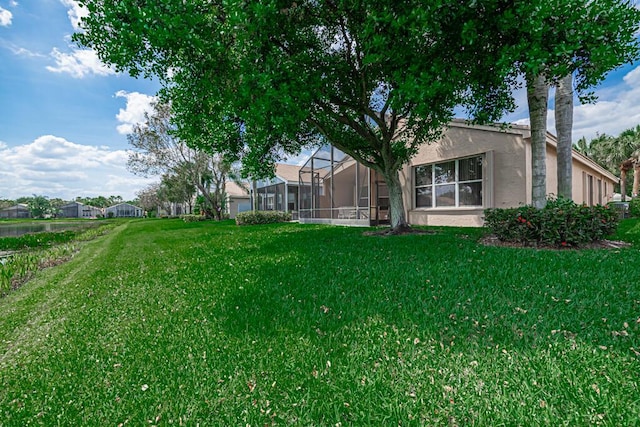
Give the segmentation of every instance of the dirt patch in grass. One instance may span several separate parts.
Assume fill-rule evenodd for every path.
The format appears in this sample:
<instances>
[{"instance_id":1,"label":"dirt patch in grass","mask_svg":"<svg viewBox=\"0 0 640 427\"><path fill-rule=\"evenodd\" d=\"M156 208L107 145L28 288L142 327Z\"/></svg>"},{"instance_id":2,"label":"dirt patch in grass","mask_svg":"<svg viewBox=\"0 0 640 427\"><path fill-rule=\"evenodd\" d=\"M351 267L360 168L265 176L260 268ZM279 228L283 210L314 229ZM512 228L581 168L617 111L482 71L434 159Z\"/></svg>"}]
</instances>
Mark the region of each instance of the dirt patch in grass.
<instances>
[{"instance_id":1,"label":"dirt patch in grass","mask_svg":"<svg viewBox=\"0 0 640 427\"><path fill-rule=\"evenodd\" d=\"M432 234L436 234L436 232L432 230L418 229L407 227L400 230L395 230L388 228L377 230L364 232L363 235L368 236L384 236L399 235Z\"/></svg>"},{"instance_id":2,"label":"dirt patch in grass","mask_svg":"<svg viewBox=\"0 0 640 427\"><path fill-rule=\"evenodd\" d=\"M595 249L618 249L630 247L630 243L622 241L604 240L581 244L577 246L572 245L563 246L545 245L527 242L516 242L502 241L493 235L483 237L479 241L480 243L486 246L512 247L517 248L529 248L547 250L572 250Z\"/></svg>"}]
</instances>

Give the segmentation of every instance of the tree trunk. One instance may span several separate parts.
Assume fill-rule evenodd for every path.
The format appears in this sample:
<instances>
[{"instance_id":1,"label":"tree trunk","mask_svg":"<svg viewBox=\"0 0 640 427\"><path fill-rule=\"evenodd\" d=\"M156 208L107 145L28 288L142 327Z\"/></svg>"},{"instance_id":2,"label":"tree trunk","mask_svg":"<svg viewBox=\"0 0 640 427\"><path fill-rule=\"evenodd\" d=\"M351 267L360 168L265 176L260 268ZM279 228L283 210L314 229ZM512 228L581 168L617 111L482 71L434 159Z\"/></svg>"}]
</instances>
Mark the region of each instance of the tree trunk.
<instances>
[{"instance_id":1,"label":"tree trunk","mask_svg":"<svg viewBox=\"0 0 640 427\"><path fill-rule=\"evenodd\" d=\"M255 211L259 210L258 200L257 187L257 183L253 177L251 182L252 184L252 203L252 210Z\"/></svg>"},{"instance_id":2,"label":"tree trunk","mask_svg":"<svg viewBox=\"0 0 640 427\"><path fill-rule=\"evenodd\" d=\"M383 173L383 177L387 185L389 193L389 208L391 231L392 234L396 234L410 229L409 223L407 223L402 194L402 189L399 176L399 170L392 171L394 172Z\"/></svg>"},{"instance_id":3,"label":"tree trunk","mask_svg":"<svg viewBox=\"0 0 640 427\"><path fill-rule=\"evenodd\" d=\"M632 193L632 197L637 197L640 189L640 163L636 162L634 164L634 176Z\"/></svg>"},{"instance_id":4,"label":"tree trunk","mask_svg":"<svg viewBox=\"0 0 640 427\"><path fill-rule=\"evenodd\" d=\"M557 196L572 200L572 136L573 114L573 99L572 78L571 73L561 79L556 86L555 105L555 120L557 135Z\"/></svg>"},{"instance_id":5,"label":"tree trunk","mask_svg":"<svg viewBox=\"0 0 640 427\"><path fill-rule=\"evenodd\" d=\"M547 129L546 122L547 114L548 94L549 88L543 76L539 75L528 79L527 86L527 95L529 108L531 132L532 172L532 205L537 208L543 208L546 203L546 137Z\"/></svg>"},{"instance_id":6,"label":"tree trunk","mask_svg":"<svg viewBox=\"0 0 640 427\"><path fill-rule=\"evenodd\" d=\"M623 165L621 168L620 181L620 185L621 201L626 201L626 186L627 170Z\"/></svg>"}]
</instances>

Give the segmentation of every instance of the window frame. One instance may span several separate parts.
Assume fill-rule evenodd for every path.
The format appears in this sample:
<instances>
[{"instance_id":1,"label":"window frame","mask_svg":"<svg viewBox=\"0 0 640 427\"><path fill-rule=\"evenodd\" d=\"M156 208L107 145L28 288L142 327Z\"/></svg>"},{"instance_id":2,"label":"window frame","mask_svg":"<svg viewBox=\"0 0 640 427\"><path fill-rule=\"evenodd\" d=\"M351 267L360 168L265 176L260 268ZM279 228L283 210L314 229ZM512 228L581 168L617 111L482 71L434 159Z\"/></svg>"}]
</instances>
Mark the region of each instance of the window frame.
<instances>
[{"instance_id":1,"label":"window frame","mask_svg":"<svg viewBox=\"0 0 640 427\"><path fill-rule=\"evenodd\" d=\"M448 159L436 162L412 166L413 192L413 203L414 209L438 209L442 210L451 209L476 209L484 207L486 194L485 195L486 153L482 153L453 159ZM481 200L479 205L460 205L460 186L472 183L481 183L480 196ZM470 159L479 159L481 167L480 172L480 178L460 181L460 161ZM437 188L454 185L454 196L455 200L453 205L437 205ZM454 162L454 176L452 181L436 183L436 173L437 165L442 165ZM418 189L431 188L431 206L418 206ZM425 167L429 169L431 174L431 178L425 179L430 183L423 185L417 185L418 180L416 174L417 170Z\"/></svg>"}]
</instances>

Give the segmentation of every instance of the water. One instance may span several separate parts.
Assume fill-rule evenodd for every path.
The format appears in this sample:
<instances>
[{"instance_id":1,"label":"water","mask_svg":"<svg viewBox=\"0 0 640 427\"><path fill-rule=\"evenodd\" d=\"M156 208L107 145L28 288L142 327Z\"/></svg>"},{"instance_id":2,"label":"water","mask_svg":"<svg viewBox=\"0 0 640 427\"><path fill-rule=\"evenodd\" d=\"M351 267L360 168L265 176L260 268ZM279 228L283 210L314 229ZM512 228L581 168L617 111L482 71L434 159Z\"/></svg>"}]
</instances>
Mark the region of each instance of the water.
<instances>
[{"instance_id":1,"label":"water","mask_svg":"<svg viewBox=\"0 0 640 427\"><path fill-rule=\"evenodd\" d=\"M93 226L97 225L97 224L86 222L40 222L18 223L9 223L7 224L0 222L0 238L5 237L17 237L29 233L52 232L56 232Z\"/></svg>"}]
</instances>

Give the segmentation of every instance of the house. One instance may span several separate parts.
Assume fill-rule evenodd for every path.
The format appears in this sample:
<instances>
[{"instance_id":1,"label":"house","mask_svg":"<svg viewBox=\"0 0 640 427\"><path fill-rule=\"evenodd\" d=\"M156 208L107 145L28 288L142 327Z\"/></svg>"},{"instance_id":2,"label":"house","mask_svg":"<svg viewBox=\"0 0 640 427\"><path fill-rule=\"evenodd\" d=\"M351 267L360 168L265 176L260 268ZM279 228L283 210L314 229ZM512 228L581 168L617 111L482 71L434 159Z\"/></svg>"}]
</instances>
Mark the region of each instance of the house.
<instances>
[{"instance_id":1,"label":"house","mask_svg":"<svg viewBox=\"0 0 640 427\"><path fill-rule=\"evenodd\" d=\"M102 209L90 205L86 205L80 202L71 202L60 207L60 216L66 218L96 218L103 215Z\"/></svg>"},{"instance_id":2,"label":"house","mask_svg":"<svg viewBox=\"0 0 640 427\"><path fill-rule=\"evenodd\" d=\"M275 171L275 178L269 179L259 180L255 182L252 191L252 202L257 199L257 210L262 210L266 211L271 210L290 212L294 220L298 219L298 210L303 196L300 194L305 192L300 190L307 187L311 184L305 180L311 177L300 175L301 167L293 165L277 163ZM254 189L256 194L253 194Z\"/></svg>"},{"instance_id":3,"label":"house","mask_svg":"<svg viewBox=\"0 0 640 427\"><path fill-rule=\"evenodd\" d=\"M14 219L19 218L31 218L31 213L29 209L28 205L19 203L13 206L1 209L0 210L0 218Z\"/></svg>"},{"instance_id":4,"label":"house","mask_svg":"<svg viewBox=\"0 0 640 427\"><path fill-rule=\"evenodd\" d=\"M514 207L531 203L531 132L528 126L512 125L506 129L489 125L469 125L460 119L451 123L439 142L421 146L417 154L400 171L405 212L408 223L418 225L483 226L484 209ZM323 147L317 151L300 170L300 178L310 182L308 188L300 192L300 222L363 225L383 224L388 221L389 198L386 183L376 172L368 169L334 147ZM618 178L588 158L573 150L573 198L576 203L589 205L604 204L611 200ZM556 166L557 137L547 133L547 195L555 194L557 189Z\"/></svg>"},{"instance_id":5,"label":"house","mask_svg":"<svg viewBox=\"0 0 640 427\"><path fill-rule=\"evenodd\" d=\"M127 203L121 203L109 207L105 209L105 217L143 217L144 215L144 210L137 206Z\"/></svg>"},{"instance_id":6,"label":"house","mask_svg":"<svg viewBox=\"0 0 640 427\"><path fill-rule=\"evenodd\" d=\"M234 219L238 213L251 210L251 200L249 191L237 183L232 181L225 183L226 203L225 207L230 219Z\"/></svg>"}]
</instances>

